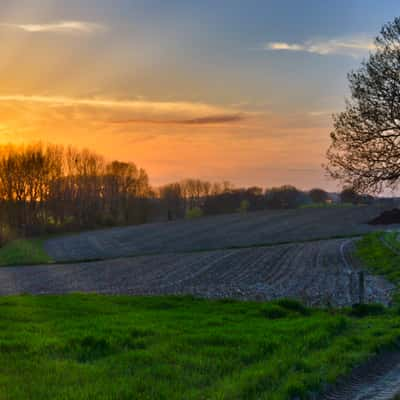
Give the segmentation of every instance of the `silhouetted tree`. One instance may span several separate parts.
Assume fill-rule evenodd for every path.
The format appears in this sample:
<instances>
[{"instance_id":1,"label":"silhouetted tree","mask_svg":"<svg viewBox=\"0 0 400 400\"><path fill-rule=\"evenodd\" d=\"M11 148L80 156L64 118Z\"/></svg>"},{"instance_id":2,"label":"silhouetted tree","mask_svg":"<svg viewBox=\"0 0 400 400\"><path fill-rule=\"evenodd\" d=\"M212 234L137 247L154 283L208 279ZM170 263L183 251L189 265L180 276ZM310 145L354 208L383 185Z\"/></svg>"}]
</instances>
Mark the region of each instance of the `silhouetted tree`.
<instances>
[{"instance_id":1,"label":"silhouetted tree","mask_svg":"<svg viewBox=\"0 0 400 400\"><path fill-rule=\"evenodd\" d=\"M152 195L146 172L131 163L114 162L107 165L102 157L87 150L77 150L70 147L65 149L61 146L39 144L23 146L0 146L0 228L6 225L21 234L31 235L50 229L65 229L67 225L76 228L88 228L105 224L116 224L141 223L148 220L149 209L148 198Z\"/></svg>"},{"instance_id":2,"label":"silhouetted tree","mask_svg":"<svg viewBox=\"0 0 400 400\"><path fill-rule=\"evenodd\" d=\"M163 208L168 221L179 218L182 218L185 214L185 202L182 194L181 185L178 183L173 183L164 186L160 188L160 196Z\"/></svg>"},{"instance_id":3,"label":"silhouetted tree","mask_svg":"<svg viewBox=\"0 0 400 400\"><path fill-rule=\"evenodd\" d=\"M281 187L268 189L265 194L267 207L271 208L280 209L284 209L295 208L299 205L299 201L301 196L301 192L293 186L289 185L285 185Z\"/></svg>"},{"instance_id":4,"label":"silhouetted tree","mask_svg":"<svg viewBox=\"0 0 400 400\"><path fill-rule=\"evenodd\" d=\"M361 199L359 194L357 193L355 189L351 187L346 187L348 188L344 188L340 194L340 198L342 203L350 203L355 204L359 203Z\"/></svg>"},{"instance_id":5,"label":"silhouetted tree","mask_svg":"<svg viewBox=\"0 0 400 400\"><path fill-rule=\"evenodd\" d=\"M393 187L397 185L400 177L400 29L400 18L397 18L384 26L375 41L376 48L358 70L350 73L348 77L350 86L351 98L347 102L345 111L334 116L334 130L331 134L332 142L327 154L329 164L327 168L333 178L339 179L346 185L352 186L359 191L379 191L385 187Z\"/></svg>"},{"instance_id":6,"label":"silhouetted tree","mask_svg":"<svg viewBox=\"0 0 400 400\"><path fill-rule=\"evenodd\" d=\"M309 195L313 203L325 203L328 199L328 193L324 190L319 188L315 188L310 190Z\"/></svg>"},{"instance_id":7,"label":"silhouetted tree","mask_svg":"<svg viewBox=\"0 0 400 400\"><path fill-rule=\"evenodd\" d=\"M240 208L240 204L243 198L243 191L236 190L234 191L226 191L206 198L203 207L204 211L206 215L212 215L221 214L234 213Z\"/></svg>"}]
</instances>

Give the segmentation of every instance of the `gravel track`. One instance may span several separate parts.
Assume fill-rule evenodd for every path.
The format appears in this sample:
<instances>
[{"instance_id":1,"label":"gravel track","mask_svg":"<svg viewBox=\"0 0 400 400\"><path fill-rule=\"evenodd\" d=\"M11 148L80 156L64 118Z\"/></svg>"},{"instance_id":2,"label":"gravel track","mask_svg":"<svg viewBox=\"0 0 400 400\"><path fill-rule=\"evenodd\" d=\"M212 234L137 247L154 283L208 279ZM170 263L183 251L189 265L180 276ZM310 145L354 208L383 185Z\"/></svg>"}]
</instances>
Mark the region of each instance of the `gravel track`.
<instances>
[{"instance_id":1,"label":"gravel track","mask_svg":"<svg viewBox=\"0 0 400 400\"><path fill-rule=\"evenodd\" d=\"M343 381L338 383L335 388L327 392L320 400L392 400L396 395L400 393L400 352L386 353L373 358L368 362L355 369L349 377Z\"/></svg>"},{"instance_id":2,"label":"gravel track","mask_svg":"<svg viewBox=\"0 0 400 400\"><path fill-rule=\"evenodd\" d=\"M219 249L235 246L248 246L296 242L321 239L347 235L356 235L366 233L380 228L365 223L380 214L383 209L377 206L362 206L355 207L308 209L257 212L241 215L237 214L203 218L196 220L149 224L92 231L49 240L45 244L45 249L54 260L61 262L126 257L143 254Z\"/></svg>"},{"instance_id":3,"label":"gravel track","mask_svg":"<svg viewBox=\"0 0 400 400\"><path fill-rule=\"evenodd\" d=\"M39 294L57 294L75 292L92 292L108 294L155 295L174 294L189 294L209 298L219 298L230 297L242 299L268 300L281 297L294 297L299 298L311 305L325 305L342 306L351 304L355 301L354 294L358 290L350 284L350 273L355 271L344 258L343 247L350 239L334 239L321 241L261 247L174 254L163 254L65 264L18 267L6 267L0 269L0 295L24 293ZM393 287L382 278L366 275L366 300L389 303Z\"/></svg>"}]
</instances>

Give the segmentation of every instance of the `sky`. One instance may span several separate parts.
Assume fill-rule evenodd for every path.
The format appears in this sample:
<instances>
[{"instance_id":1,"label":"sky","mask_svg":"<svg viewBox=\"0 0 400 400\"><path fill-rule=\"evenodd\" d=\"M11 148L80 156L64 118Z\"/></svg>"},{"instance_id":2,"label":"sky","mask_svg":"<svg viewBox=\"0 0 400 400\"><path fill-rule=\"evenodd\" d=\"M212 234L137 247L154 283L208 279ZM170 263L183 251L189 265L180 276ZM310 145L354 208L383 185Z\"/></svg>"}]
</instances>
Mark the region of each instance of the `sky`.
<instances>
[{"instance_id":1,"label":"sky","mask_svg":"<svg viewBox=\"0 0 400 400\"><path fill-rule=\"evenodd\" d=\"M332 128L332 114L343 110L347 89L347 73L357 68L373 48L373 40L383 24L400 15L400 1L392 0L204 0L1 0L0 9L0 143L24 143L40 141L88 148L102 154L109 160L117 159L134 162L148 172L154 186L191 177L215 181L228 180L239 186L258 185L264 187L291 184L303 189L319 186L331 190L337 189L338 184L327 177L322 167L330 140L329 135Z\"/></svg>"}]
</instances>

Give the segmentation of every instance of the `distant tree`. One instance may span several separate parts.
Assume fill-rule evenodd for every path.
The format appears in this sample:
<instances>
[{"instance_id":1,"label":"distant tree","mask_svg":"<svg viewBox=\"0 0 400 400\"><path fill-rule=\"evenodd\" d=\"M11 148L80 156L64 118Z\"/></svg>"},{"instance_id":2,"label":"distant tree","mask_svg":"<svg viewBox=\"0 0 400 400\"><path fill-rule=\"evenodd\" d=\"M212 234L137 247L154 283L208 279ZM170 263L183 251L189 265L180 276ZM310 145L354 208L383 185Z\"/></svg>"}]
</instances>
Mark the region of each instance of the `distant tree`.
<instances>
[{"instance_id":1,"label":"distant tree","mask_svg":"<svg viewBox=\"0 0 400 400\"><path fill-rule=\"evenodd\" d=\"M233 184L229 181L224 181L222 182L223 192L232 192L235 188Z\"/></svg>"},{"instance_id":2,"label":"distant tree","mask_svg":"<svg viewBox=\"0 0 400 400\"><path fill-rule=\"evenodd\" d=\"M248 188L247 187L246 192L247 196L255 197L258 196L262 196L263 194L263 189L261 187L255 186L253 186Z\"/></svg>"},{"instance_id":3,"label":"distant tree","mask_svg":"<svg viewBox=\"0 0 400 400\"><path fill-rule=\"evenodd\" d=\"M346 187L348 188L344 188L340 194L340 198L342 203L349 203L356 204L360 202L360 196L356 191L355 189L351 187Z\"/></svg>"},{"instance_id":4,"label":"distant tree","mask_svg":"<svg viewBox=\"0 0 400 400\"><path fill-rule=\"evenodd\" d=\"M276 188L267 189L266 194L266 203L269 208L280 209L286 209L295 208L299 206L299 201L301 197L301 193L296 187L289 185L284 185L284 186Z\"/></svg>"},{"instance_id":5,"label":"distant tree","mask_svg":"<svg viewBox=\"0 0 400 400\"><path fill-rule=\"evenodd\" d=\"M309 195L313 203L325 203L328 199L328 193L324 190L319 188L315 188L310 190Z\"/></svg>"},{"instance_id":6,"label":"distant tree","mask_svg":"<svg viewBox=\"0 0 400 400\"><path fill-rule=\"evenodd\" d=\"M185 210L184 198L183 197L181 185L178 183L173 183L164 186L160 188L160 195L162 206L165 210L166 216L169 221L177 218L181 218L184 216Z\"/></svg>"},{"instance_id":7,"label":"distant tree","mask_svg":"<svg viewBox=\"0 0 400 400\"><path fill-rule=\"evenodd\" d=\"M182 195L185 202L185 208L190 209L196 207L200 207L204 201L204 199L212 192L212 187L211 183L207 181L203 181L199 179L185 179L179 183L181 190Z\"/></svg>"},{"instance_id":8,"label":"distant tree","mask_svg":"<svg viewBox=\"0 0 400 400\"><path fill-rule=\"evenodd\" d=\"M348 75L351 97L347 102L345 111L334 116L334 129L331 135L332 142L327 154L329 162L327 168L333 178L337 179L361 192L367 191L374 192L380 191L385 187L394 187L398 185L400 174L400 26L400 18L395 18L393 22L384 25L379 35L375 40L375 49L359 68Z\"/></svg>"},{"instance_id":9,"label":"distant tree","mask_svg":"<svg viewBox=\"0 0 400 400\"><path fill-rule=\"evenodd\" d=\"M367 194L362 194L364 195L358 196L360 197L359 202L363 204L370 204L374 203L375 199L376 198L372 196Z\"/></svg>"},{"instance_id":10,"label":"distant tree","mask_svg":"<svg viewBox=\"0 0 400 400\"><path fill-rule=\"evenodd\" d=\"M254 187L250 187L245 190L243 200L246 200L248 203L248 209L249 211L253 211L265 209L266 205L265 202L265 198L262 187L252 186Z\"/></svg>"},{"instance_id":11,"label":"distant tree","mask_svg":"<svg viewBox=\"0 0 400 400\"><path fill-rule=\"evenodd\" d=\"M207 215L215 215L220 214L235 213L240 207L240 203L243 198L243 191L239 189L235 190L229 191L224 191L220 193L213 195L207 197L204 202L203 207L204 213Z\"/></svg>"}]
</instances>

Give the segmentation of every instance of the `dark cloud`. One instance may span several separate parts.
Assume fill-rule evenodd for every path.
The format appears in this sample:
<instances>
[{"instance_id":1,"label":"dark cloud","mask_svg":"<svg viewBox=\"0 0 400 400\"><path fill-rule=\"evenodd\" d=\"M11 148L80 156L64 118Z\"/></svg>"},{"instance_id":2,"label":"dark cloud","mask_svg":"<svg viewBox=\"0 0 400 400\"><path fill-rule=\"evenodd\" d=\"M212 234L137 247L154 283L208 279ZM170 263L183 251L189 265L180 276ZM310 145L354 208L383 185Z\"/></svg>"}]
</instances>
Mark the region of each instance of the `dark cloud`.
<instances>
[{"instance_id":1,"label":"dark cloud","mask_svg":"<svg viewBox=\"0 0 400 400\"><path fill-rule=\"evenodd\" d=\"M229 115L221 115L204 117L180 121L181 124L192 124L196 125L209 124L217 124L221 123L238 122L244 119L243 115L239 114L233 114Z\"/></svg>"},{"instance_id":2,"label":"dark cloud","mask_svg":"<svg viewBox=\"0 0 400 400\"><path fill-rule=\"evenodd\" d=\"M168 124L177 125L207 125L216 124L233 123L242 121L245 117L241 114L228 114L224 115L218 115L201 117L197 118L177 120L156 120L138 119L120 120L116 120L109 122L112 124L138 124L136 123L145 124L160 124L164 125Z\"/></svg>"}]
</instances>

